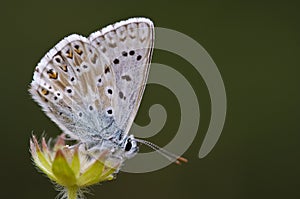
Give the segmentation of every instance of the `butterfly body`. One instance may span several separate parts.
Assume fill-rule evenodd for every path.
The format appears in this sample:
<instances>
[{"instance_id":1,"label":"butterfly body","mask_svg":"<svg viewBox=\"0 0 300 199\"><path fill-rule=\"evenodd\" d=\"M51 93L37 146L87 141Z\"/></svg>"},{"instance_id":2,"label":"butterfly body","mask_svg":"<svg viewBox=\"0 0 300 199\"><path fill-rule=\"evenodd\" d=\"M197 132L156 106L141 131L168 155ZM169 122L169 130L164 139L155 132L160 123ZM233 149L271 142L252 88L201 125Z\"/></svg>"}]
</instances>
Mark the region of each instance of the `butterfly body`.
<instances>
[{"instance_id":1,"label":"butterfly body","mask_svg":"<svg viewBox=\"0 0 300 199\"><path fill-rule=\"evenodd\" d=\"M151 59L154 40L154 31L153 24L149 19L141 18L133 18L109 26L92 34L87 38L74 34L67 37L61 41L45 55L35 69L33 80L30 88L30 92L35 101L41 106L46 114L68 135L72 138L84 143L89 147L93 146L99 149L105 149L122 158L127 158L133 156L138 150L136 143L132 135L128 135L129 130L137 113L145 87L149 71L149 67Z\"/></svg>"}]
</instances>

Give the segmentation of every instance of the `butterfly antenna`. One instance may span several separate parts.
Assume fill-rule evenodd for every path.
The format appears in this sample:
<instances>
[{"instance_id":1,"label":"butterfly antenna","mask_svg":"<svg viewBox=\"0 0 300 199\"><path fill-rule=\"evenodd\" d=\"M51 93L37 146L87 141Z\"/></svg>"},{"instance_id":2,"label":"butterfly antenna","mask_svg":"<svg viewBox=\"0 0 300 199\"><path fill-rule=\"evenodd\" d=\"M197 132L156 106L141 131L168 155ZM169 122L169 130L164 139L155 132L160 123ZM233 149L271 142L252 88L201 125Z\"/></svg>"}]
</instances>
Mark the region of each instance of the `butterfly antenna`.
<instances>
[{"instance_id":1,"label":"butterfly antenna","mask_svg":"<svg viewBox=\"0 0 300 199\"><path fill-rule=\"evenodd\" d=\"M135 138L134 139L134 140L140 143L144 144L152 149L156 151L166 158L172 162L173 162L179 165L183 162L187 163L189 161L186 158L179 156L176 155L156 145L148 141Z\"/></svg>"}]
</instances>

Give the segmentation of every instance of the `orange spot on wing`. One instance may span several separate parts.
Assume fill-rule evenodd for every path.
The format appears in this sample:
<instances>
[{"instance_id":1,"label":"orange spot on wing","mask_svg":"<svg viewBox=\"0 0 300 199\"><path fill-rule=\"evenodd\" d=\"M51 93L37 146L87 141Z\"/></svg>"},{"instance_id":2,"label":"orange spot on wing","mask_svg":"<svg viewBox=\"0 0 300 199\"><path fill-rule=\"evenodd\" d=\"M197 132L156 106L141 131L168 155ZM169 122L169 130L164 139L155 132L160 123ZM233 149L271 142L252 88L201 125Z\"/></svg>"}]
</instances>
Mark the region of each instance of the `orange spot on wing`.
<instances>
[{"instance_id":1,"label":"orange spot on wing","mask_svg":"<svg viewBox=\"0 0 300 199\"><path fill-rule=\"evenodd\" d=\"M49 76L49 78L53 79L57 79L58 77L58 73L56 72L52 69L51 69L47 71L47 73Z\"/></svg>"},{"instance_id":2,"label":"orange spot on wing","mask_svg":"<svg viewBox=\"0 0 300 199\"><path fill-rule=\"evenodd\" d=\"M43 95L48 95L49 93L49 91L43 88L42 87L41 92Z\"/></svg>"}]
</instances>

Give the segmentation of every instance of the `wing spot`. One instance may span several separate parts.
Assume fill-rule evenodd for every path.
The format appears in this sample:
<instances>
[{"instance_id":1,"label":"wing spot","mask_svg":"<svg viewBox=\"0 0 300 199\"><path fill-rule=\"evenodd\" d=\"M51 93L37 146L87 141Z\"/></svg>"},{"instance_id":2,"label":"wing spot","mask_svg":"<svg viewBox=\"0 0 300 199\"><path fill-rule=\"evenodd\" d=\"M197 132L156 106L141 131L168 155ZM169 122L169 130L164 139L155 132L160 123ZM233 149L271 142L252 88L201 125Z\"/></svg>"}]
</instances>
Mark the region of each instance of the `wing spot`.
<instances>
[{"instance_id":1,"label":"wing spot","mask_svg":"<svg viewBox=\"0 0 300 199\"><path fill-rule=\"evenodd\" d=\"M108 94L112 95L113 92L112 89L109 89L107 90Z\"/></svg>"},{"instance_id":2,"label":"wing spot","mask_svg":"<svg viewBox=\"0 0 300 199\"><path fill-rule=\"evenodd\" d=\"M49 76L49 78L53 79L57 79L58 77L58 73L53 70L54 69L49 69L47 72L47 73Z\"/></svg>"},{"instance_id":3,"label":"wing spot","mask_svg":"<svg viewBox=\"0 0 300 199\"><path fill-rule=\"evenodd\" d=\"M79 114L79 117L83 117L81 116L83 115L81 111Z\"/></svg>"},{"instance_id":4,"label":"wing spot","mask_svg":"<svg viewBox=\"0 0 300 199\"><path fill-rule=\"evenodd\" d=\"M107 112L107 114L112 115L113 111L112 113L112 109L108 109Z\"/></svg>"},{"instance_id":5,"label":"wing spot","mask_svg":"<svg viewBox=\"0 0 300 199\"><path fill-rule=\"evenodd\" d=\"M98 56L96 55L98 54L93 54L95 55L91 58L91 62L94 64L96 64Z\"/></svg>"},{"instance_id":6,"label":"wing spot","mask_svg":"<svg viewBox=\"0 0 300 199\"><path fill-rule=\"evenodd\" d=\"M135 53L134 49L133 51L132 49L130 52L129 50L129 55L133 56Z\"/></svg>"},{"instance_id":7,"label":"wing spot","mask_svg":"<svg viewBox=\"0 0 300 199\"><path fill-rule=\"evenodd\" d=\"M122 54L124 57L127 57L128 53L125 51L123 51Z\"/></svg>"},{"instance_id":8,"label":"wing spot","mask_svg":"<svg viewBox=\"0 0 300 199\"><path fill-rule=\"evenodd\" d=\"M55 61L58 63L61 63L61 59L57 57L56 59L55 57Z\"/></svg>"},{"instance_id":9,"label":"wing spot","mask_svg":"<svg viewBox=\"0 0 300 199\"><path fill-rule=\"evenodd\" d=\"M42 87L41 91L43 95L48 95L49 93L49 91L43 88Z\"/></svg>"},{"instance_id":10,"label":"wing spot","mask_svg":"<svg viewBox=\"0 0 300 199\"><path fill-rule=\"evenodd\" d=\"M72 89L68 88L70 89L67 89L68 94L69 93L72 93Z\"/></svg>"},{"instance_id":11,"label":"wing spot","mask_svg":"<svg viewBox=\"0 0 300 199\"><path fill-rule=\"evenodd\" d=\"M103 85L103 81L101 77L102 76L98 77L97 84L96 82L97 86L102 86Z\"/></svg>"},{"instance_id":12,"label":"wing spot","mask_svg":"<svg viewBox=\"0 0 300 199\"><path fill-rule=\"evenodd\" d=\"M59 66L63 71L68 72L68 70L67 65L61 65L63 66Z\"/></svg>"},{"instance_id":13,"label":"wing spot","mask_svg":"<svg viewBox=\"0 0 300 199\"><path fill-rule=\"evenodd\" d=\"M104 73L106 74L110 72L110 71L109 67L106 67Z\"/></svg>"},{"instance_id":14,"label":"wing spot","mask_svg":"<svg viewBox=\"0 0 300 199\"><path fill-rule=\"evenodd\" d=\"M116 59L112 62L115 64L119 64L119 59Z\"/></svg>"},{"instance_id":15,"label":"wing spot","mask_svg":"<svg viewBox=\"0 0 300 199\"><path fill-rule=\"evenodd\" d=\"M80 48L78 44L76 44L75 46L74 44L75 51L77 54L81 56L83 52Z\"/></svg>"},{"instance_id":16,"label":"wing spot","mask_svg":"<svg viewBox=\"0 0 300 199\"><path fill-rule=\"evenodd\" d=\"M122 78L122 79L127 81L131 81L131 77L128 75L124 75L120 77Z\"/></svg>"},{"instance_id":17,"label":"wing spot","mask_svg":"<svg viewBox=\"0 0 300 199\"><path fill-rule=\"evenodd\" d=\"M122 99L124 96L123 92L121 90L119 93L119 97Z\"/></svg>"},{"instance_id":18,"label":"wing spot","mask_svg":"<svg viewBox=\"0 0 300 199\"><path fill-rule=\"evenodd\" d=\"M90 112L91 111L93 110L93 106L90 105L89 108Z\"/></svg>"},{"instance_id":19,"label":"wing spot","mask_svg":"<svg viewBox=\"0 0 300 199\"><path fill-rule=\"evenodd\" d=\"M100 49L104 54L106 52L106 48L103 46L101 46Z\"/></svg>"},{"instance_id":20,"label":"wing spot","mask_svg":"<svg viewBox=\"0 0 300 199\"><path fill-rule=\"evenodd\" d=\"M67 56L66 54L67 58L68 58L72 59L73 57L73 55L72 50L71 52L69 48L66 52Z\"/></svg>"},{"instance_id":21,"label":"wing spot","mask_svg":"<svg viewBox=\"0 0 300 199\"><path fill-rule=\"evenodd\" d=\"M137 56L137 61L141 60L142 56L140 55Z\"/></svg>"},{"instance_id":22,"label":"wing spot","mask_svg":"<svg viewBox=\"0 0 300 199\"><path fill-rule=\"evenodd\" d=\"M76 79L73 77L70 79L71 81L72 82Z\"/></svg>"}]
</instances>

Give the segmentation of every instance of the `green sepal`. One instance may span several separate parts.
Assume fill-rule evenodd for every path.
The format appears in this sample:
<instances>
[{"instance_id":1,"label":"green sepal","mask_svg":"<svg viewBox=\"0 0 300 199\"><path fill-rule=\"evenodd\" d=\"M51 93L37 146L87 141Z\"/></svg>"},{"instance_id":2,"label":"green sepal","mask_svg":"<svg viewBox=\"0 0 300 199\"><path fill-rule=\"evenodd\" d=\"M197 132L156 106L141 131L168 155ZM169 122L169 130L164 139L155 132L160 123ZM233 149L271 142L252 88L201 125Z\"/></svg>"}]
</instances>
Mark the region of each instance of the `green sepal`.
<instances>
[{"instance_id":1,"label":"green sepal","mask_svg":"<svg viewBox=\"0 0 300 199\"><path fill-rule=\"evenodd\" d=\"M88 186L100 182L102 174L103 174L104 165L101 161L97 160L78 178L78 186Z\"/></svg>"},{"instance_id":2,"label":"green sepal","mask_svg":"<svg viewBox=\"0 0 300 199\"><path fill-rule=\"evenodd\" d=\"M57 152L52 165L52 171L55 176L57 180L56 180L58 184L68 187L70 187L74 185L76 185L76 178L74 173L70 167L62 151L59 149Z\"/></svg>"},{"instance_id":3,"label":"green sepal","mask_svg":"<svg viewBox=\"0 0 300 199\"><path fill-rule=\"evenodd\" d=\"M74 155L72 160L71 167L77 179L79 177L80 173L80 162L78 150L78 147L77 147L74 152Z\"/></svg>"},{"instance_id":4,"label":"green sepal","mask_svg":"<svg viewBox=\"0 0 300 199\"><path fill-rule=\"evenodd\" d=\"M50 179L55 181L56 179L52 172L51 165L51 164L45 156L45 155L41 150L37 141L35 137L33 137L33 144L31 141L32 149L30 150L34 150L34 152L32 151L33 157L34 162L37 167L50 178Z\"/></svg>"},{"instance_id":5,"label":"green sepal","mask_svg":"<svg viewBox=\"0 0 300 199\"><path fill-rule=\"evenodd\" d=\"M116 169L115 168L117 167L111 167L110 169L109 167L101 177L99 180L99 181L103 181L110 180L114 179L114 176L112 174L114 173Z\"/></svg>"}]
</instances>

